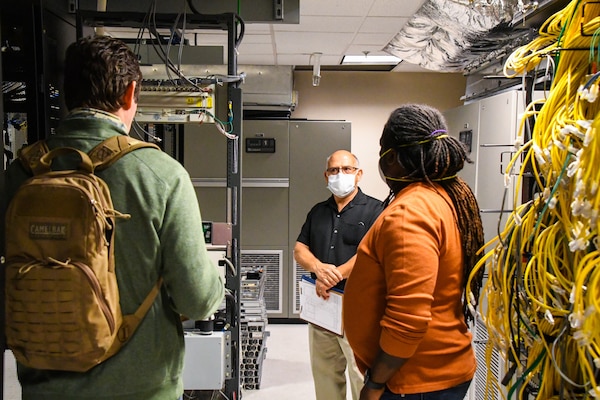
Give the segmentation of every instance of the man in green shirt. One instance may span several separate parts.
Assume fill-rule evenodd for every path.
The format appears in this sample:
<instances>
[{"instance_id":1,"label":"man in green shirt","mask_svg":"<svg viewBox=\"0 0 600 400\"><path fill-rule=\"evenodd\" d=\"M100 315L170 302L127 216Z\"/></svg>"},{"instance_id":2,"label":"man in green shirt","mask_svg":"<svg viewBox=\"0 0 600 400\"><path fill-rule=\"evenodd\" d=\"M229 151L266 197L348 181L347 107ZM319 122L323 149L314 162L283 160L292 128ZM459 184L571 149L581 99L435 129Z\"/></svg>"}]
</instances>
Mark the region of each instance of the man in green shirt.
<instances>
[{"instance_id":1,"label":"man in green shirt","mask_svg":"<svg viewBox=\"0 0 600 400\"><path fill-rule=\"evenodd\" d=\"M117 222L115 245L115 259L122 314L133 313L161 276L164 282L159 295L132 338L117 354L85 373L39 370L17 365L18 377L22 387L23 399L50 400L92 399L97 400L177 400L183 393L182 375L184 344L181 315L194 319L205 319L215 312L224 299L224 284L217 269L210 260L204 243L200 212L194 189L186 170L166 153L144 148L129 153L98 174L109 186L115 210L131 215L130 220ZM66 53L64 96L69 112L56 133L47 140L49 148L74 147L86 152L110 136L128 134L136 112L142 76L136 55L120 40L104 36L81 39L69 46ZM9 200L18 187L28 176L20 164L16 162L10 165L6 173L7 196Z\"/></svg>"}]
</instances>

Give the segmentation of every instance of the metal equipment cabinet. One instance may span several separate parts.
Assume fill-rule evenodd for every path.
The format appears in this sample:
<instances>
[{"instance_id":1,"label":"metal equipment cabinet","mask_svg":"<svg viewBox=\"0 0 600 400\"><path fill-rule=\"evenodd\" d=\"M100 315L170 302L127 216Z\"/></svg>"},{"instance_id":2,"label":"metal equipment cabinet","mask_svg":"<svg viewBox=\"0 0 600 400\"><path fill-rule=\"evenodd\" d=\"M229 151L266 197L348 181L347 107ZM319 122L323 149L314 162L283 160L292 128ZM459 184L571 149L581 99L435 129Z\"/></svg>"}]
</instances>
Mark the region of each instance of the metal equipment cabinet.
<instances>
[{"instance_id":1,"label":"metal equipment cabinet","mask_svg":"<svg viewBox=\"0 0 600 400\"><path fill-rule=\"evenodd\" d=\"M242 195L241 268L263 265L267 273L265 293L268 314L270 318L297 318L299 313L297 287L300 277L307 272L298 267L293 259L293 247L307 213L313 205L330 197L323 174L327 156L337 149L350 149L351 123L344 121L320 121L277 119L243 120L242 151ZM226 220L223 204L226 200L224 146L227 139L214 131L214 128L200 125L186 125L184 132L184 151L183 164L190 174L196 190L202 214L203 220L217 222ZM252 148L252 141L257 139L269 140L275 148L259 150Z\"/></svg>"}]
</instances>

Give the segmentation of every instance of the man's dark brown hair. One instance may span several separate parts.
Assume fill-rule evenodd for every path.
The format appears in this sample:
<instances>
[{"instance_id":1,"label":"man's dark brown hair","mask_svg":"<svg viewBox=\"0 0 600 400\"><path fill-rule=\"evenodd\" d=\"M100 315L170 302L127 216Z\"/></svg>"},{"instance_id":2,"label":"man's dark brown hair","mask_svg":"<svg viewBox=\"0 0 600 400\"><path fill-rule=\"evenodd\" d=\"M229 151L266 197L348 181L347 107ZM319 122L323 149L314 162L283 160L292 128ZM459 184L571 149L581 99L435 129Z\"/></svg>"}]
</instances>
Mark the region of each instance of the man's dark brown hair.
<instances>
[{"instance_id":1,"label":"man's dark brown hair","mask_svg":"<svg viewBox=\"0 0 600 400\"><path fill-rule=\"evenodd\" d=\"M129 84L137 80L135 99L137 101L141 84L142 75L137 57L123 41L107 36L84 37L67 47L65 63L64 92L66 105L68 110L80 107L89 107L111 112L118 110L122 105L122 98Z\"/></svg>"}]
</instances>

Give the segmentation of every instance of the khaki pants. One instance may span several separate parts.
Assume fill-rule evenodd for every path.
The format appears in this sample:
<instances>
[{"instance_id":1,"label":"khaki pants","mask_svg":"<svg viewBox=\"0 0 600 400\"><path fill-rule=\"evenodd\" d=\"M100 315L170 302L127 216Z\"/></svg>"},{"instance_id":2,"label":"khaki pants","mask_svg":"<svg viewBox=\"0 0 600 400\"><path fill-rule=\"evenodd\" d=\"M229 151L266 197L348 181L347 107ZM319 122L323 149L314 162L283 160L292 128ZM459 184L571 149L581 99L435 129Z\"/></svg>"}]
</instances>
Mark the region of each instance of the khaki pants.
<instances>
[{"instance_id":1,"label":"khaki pants","mask_svg":"<svg viewBox=\"0 0 600 400\"><path fill-rule=\"evenodd\" d=\"M352 351L345 336L342 337L308 323L310 358L316 396L316 400L346 400L346 392L347 388L345 371L348 370L349 384L353 400L358 400L363 384L363 377L356 365Z\"/></svg>"}]
</instances>

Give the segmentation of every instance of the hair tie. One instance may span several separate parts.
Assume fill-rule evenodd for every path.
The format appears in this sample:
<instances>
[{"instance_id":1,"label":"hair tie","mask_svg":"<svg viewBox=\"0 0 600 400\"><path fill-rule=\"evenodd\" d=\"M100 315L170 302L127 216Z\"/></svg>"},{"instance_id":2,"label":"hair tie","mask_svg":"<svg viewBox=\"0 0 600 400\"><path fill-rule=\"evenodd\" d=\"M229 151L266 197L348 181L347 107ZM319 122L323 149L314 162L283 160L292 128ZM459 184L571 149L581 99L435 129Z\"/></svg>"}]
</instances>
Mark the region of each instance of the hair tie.
<instances>
[{"instance_id":1,"label":"hair tie","mask_svg":"<svg viewBox=\"0 0 600 400\"><path fill-rule=\"evenodd\" d=\"M439 132L447 132L444 130L439 130L435 131L426 137L426 139L417 142L401 144L402 145L397 145L396 148L408 147L413 146L419 145L430 142L434 140L440 139L448 137L449 136L444 134L442 135L432 137L431 135L434 133Z\"/></svg>"},{"instance_id":2,"label":"hair tie","mask_svg":"<svg viewBox=\"0 0 600 400\"><path fill-rule=\"evenodd\" d=\"M451 176L440 178L432 179L430 180L434 182L450 180L458 177L456 176L458 175L451 175Z\"/></svg>"},{"instance_id":3,"label":"hair tie","mask_svg":"<svg viewBox=\"0 0 600 400\"><path fill-rule=\"evenodd\" d=\"M457 178L457 174L449 176L440 178L433 178L423 177L419 178L403 177L395 178L397 177L387 177L386 175L385 179L398 182L412 183L415 182L422 182L428 180L432 181L433 182L439 182L453 179Z\"/></svg>"},{"instance_id":4,"label":"hair tie","mask_svg":"<svg viewBox=\"0 0 600 400\"><path fill-rule=\"evenodd\" d=\"M447 133L447 130L443 129L438 129L440 130L436 130L430 133L427 137L431 137L438 133Z\"/></svg>"}]
</instances>

